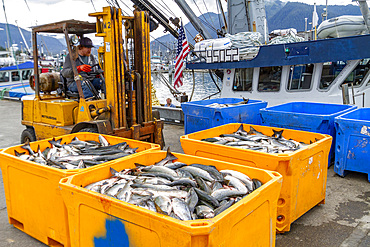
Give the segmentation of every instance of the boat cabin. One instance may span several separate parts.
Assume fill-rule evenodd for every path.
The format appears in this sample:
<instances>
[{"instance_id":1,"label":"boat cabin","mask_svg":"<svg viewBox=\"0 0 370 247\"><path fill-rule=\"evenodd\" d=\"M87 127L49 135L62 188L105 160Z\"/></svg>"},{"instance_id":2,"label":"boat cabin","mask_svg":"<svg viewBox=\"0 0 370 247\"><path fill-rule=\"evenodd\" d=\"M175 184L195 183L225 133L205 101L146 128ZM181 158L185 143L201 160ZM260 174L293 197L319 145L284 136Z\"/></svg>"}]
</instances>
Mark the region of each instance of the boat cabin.
<instances>
[{"instance_id":1,"label":"boat cabin","mask_svg":"<svg viewBox=\"0 0 370 247\"><path fill-rule=\"evenodd\" d=\"M363 49L363 44L370 44L370 35L357 36L291 43L275 45L262 45L254 59L224 62L214 62L206 63L215 59L205 59L201 62L187 62L187 69L216 69L224 71L223 82L220 97L242 97L269 101L269 106L294 101L305 101L329 103L345 103L355 104L361 107L370 107L370 49ZM211 56L216 53L220 55L220 51L206 52L207 56ZM348 99L344 99L343 95L349 95ZM342 90L342 84L347 86Z\"/></svg>"}]
</instances>

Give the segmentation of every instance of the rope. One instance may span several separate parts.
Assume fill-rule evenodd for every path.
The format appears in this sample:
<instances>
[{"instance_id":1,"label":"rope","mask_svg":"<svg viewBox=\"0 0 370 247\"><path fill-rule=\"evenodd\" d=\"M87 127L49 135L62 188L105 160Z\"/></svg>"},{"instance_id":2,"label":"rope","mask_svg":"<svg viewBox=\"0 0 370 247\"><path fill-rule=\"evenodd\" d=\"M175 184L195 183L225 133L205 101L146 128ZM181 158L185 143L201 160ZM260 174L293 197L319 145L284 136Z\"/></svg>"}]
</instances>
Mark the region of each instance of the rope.
<instances>
[{"instance_id":1,"label":"rope","mask_svg":"<svg viewBox=\"0 0 370 247\"><path fill-rule=\"evenodd\" d=\"M193 68L192 72L193 80L193 86L190 98L189 103L191 101L195 90L195 73Z\"/></svg>"},{"instance_id":2,"label":"rope","mask_svg":"<svg viewBox=\"0 0 370 247\"><path fill-rule=\"evenodd\" d=\"M8 93L10 89L8 88L4 88L4 89L0 91L0 99L1 101L4 97L4 95L8 90Z\"/></svg>"}]
</instances>

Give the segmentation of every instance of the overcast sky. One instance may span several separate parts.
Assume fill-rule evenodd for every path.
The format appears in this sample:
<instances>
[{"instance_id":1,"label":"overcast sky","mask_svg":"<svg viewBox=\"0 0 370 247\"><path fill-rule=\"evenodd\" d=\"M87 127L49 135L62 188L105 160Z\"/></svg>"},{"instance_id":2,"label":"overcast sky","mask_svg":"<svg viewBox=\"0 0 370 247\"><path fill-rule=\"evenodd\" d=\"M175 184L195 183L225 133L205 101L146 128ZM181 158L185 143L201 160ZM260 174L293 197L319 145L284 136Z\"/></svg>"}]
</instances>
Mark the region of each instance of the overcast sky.
<instances>
[{"instance_id":1,"label":"overcast sky","mask_svg":"<svg viewBox=\"0 0 370 247\"><path fill-rule=\"evenodd\" d=\"M88 17L88 13L95 12L92 3L93 2L97 11L101 11L103 6L108 6L107 0L2 0L5 4L5 8L8 21L11 24L16 24L16 20L20 27L31 30L27 28L33 26L37 23L38 25L71 19L81 20L93 22L95 21L93 17ZM216 0L196 0L202 13L209 11L217 13ZM151 0L151 2L156 3L167 4L169 9L175 14L184 19L184 23L188 22L186 18L181 12L173 0ZM123 10L131 15L133 3L129 0L117 0ZM351 4L353 0L328 0L328 5L344 5ZM290 2L302 2L310 4L325 5L326 0L293 0ZM193 0L187 0L187 2L196 14L199 15L200 13ZM0 19L0 23L6 23L3 7L1 8ZM163 29L152 32L152 36L158 37L163 35ZM224 11L226 8L226 0L221 0L224 6ZM164 12L169 15L169 11ZM207 7L205 7L204 2L205 2ZM282 0L286 2L288 0ZM27 7L28 3L29 10Z\"/></svg>"}]
</instances>

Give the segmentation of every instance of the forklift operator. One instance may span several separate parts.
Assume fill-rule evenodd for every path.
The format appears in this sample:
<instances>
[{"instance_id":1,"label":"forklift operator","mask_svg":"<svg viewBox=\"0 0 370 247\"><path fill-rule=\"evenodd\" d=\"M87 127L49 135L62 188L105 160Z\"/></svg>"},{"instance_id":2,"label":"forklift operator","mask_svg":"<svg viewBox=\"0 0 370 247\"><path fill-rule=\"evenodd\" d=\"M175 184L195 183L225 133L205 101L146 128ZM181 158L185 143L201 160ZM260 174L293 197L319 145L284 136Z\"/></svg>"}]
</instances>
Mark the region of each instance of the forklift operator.
<instances>
[{"instance_id":1,"label":"forklift operator","mask_svg":"<svg viewBox=\"0 0 370 247\"><path fill-rule=\"evenodd\" d=\"M81 80L81 85L83 92L85 98L93 97L93 94L85 80L89 80L94 87L97 91L102 89L102 80L99 75L98 71L100 66L94 66L99 64L91 53L91 48L94 47L91 39L86 37L82 37L78 46L78 56L75 61L77 68L78 73L82 76L84 80ZM74 76L72 66L70 59L70 54L67 54L64 65L63 69L61 72L62 76L67 79L67 85L69 91L78 93L76 82L74 80Z\"/></svg>"}]
</instances>

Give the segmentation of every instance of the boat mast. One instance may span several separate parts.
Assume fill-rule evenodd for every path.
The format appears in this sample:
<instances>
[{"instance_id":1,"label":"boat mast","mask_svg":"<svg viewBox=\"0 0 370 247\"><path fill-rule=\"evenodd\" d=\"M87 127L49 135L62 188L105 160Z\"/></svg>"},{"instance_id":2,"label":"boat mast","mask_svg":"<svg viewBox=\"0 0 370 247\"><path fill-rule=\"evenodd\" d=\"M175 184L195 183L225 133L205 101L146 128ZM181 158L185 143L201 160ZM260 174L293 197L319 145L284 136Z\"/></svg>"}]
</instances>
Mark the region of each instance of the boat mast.
<instances>
[{"instance_id":1,"label":"boat mast","mask_svg":"<svg viewBox=\"0 0 370 247\"><path fill-rule=\"evenodd\" d=\"M175 0L175 2L183 12L192 24L197 31L202 35L204 39L212 39L212 37L210 34L200 21L199 19L192 10L187 3L183 0Z\"/></svg>"},{"instance_id":2,"label":"boat mast","mask_svg":"<svg viewBox=\"0 0 370 247\"><path fill-rule=\"evenodd\" d=\"M370 14L368 5L366 1L367 0L357 0L359 3L361 12L363 16L365 24L367 28L369 33L370 33Z\"/></svg>"},{"instance_id":3,"label":"boat mast","mask_svg":"<svg viewBox=\"0 0 370 247\"><path fill-rule=\"evenodd\" d=\"M27 43L21 30L17 22L18 21L15 21L17 25L17 26L22 38L27 50L28 54L31 54L29 47Z\"/></svg>"},{"instance_id":4,"label":"boat mast","mask_svg":"<svg viewBox=\"0 0 370 247\"><path fill-rule=\"evenodd\" d=\"M223 10L222 3L221 5L221 0L217 0L217 3L219 7L222 14L224 25L226 33L228 29L227 28L227 22L226 18L225 13Z\"/></svg>"}]
</instances>

